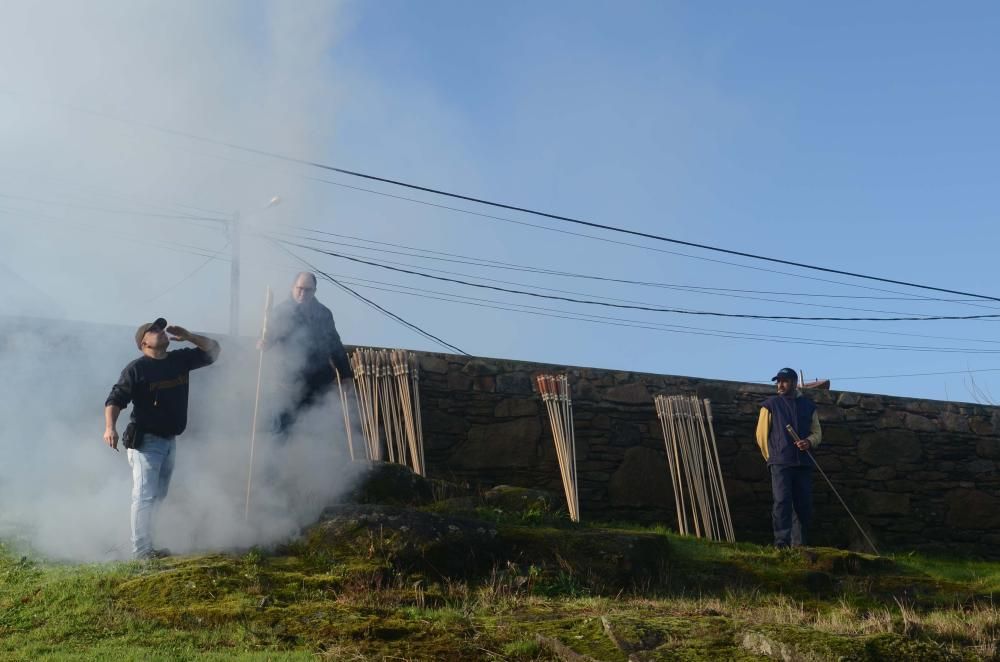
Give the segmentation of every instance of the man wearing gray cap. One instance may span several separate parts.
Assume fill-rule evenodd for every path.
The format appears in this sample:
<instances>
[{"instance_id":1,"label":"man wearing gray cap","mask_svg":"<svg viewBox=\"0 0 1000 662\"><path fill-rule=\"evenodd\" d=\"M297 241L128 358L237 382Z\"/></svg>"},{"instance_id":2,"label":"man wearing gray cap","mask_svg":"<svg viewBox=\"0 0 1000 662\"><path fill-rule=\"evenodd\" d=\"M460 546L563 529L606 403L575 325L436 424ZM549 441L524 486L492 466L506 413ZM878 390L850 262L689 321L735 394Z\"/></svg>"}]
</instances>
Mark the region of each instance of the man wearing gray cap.
<instances>
[{"instance_id":1,"label":"man wearing gray cap","mask_svg":"<svg viewBox=\"0 0 1000 662\"><path fill-rule=\"evenodd\" d=\"M189 371L214 363L220 351L219 342L204 336L194 334L179 326L168 326L164 318L157 318L154 322L143 324L136 330L135 341L142 356L125 367L105 402L106 429L103 438L111 448L118 450L119 437L116 426L120 411L133 403L131 419L122 437L132 469L133 483L131 509L132 552L136 559L147 559L168 555L167 551L154 549L151 536L154 511L166 496L174 465L176 437L186 429L187 418ZM171 340L192 342L196 347L167 351Z\"/></svg>"},{"instance_id":2,"label":"man wearing gray cap","mask_svg":"<svg viewBox=\"0 0 1000 662\"><path fill-rule=\"evenodd\" d=\"M761 405L755 438L770 471L773 498L772 519L775 547L799 546L807 544L807 535L812 516L812 469L814 463L809 451L819 446L823 438L816 406L812 401L802 396L798 390L796 372L790 368L782 368L772 379L776 384L777 394L769 397Z\"/></svg>"}]
</instances>

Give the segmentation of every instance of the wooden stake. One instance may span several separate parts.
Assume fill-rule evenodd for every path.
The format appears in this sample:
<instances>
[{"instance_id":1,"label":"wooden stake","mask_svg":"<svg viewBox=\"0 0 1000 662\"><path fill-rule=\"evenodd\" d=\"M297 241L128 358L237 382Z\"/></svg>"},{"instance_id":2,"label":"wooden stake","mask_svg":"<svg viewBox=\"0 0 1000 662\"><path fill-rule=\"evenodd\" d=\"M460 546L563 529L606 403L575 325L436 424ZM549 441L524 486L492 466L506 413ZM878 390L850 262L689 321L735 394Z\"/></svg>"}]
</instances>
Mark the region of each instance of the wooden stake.
<instances>
[{"instance_id":1,"label":"wooden stake","mask_svg":"<svg viewBox=\"0 0 1000 662\"><path fill-rule=\"evenodd\" d=\"M338 369L334 368L337 381L341 405L342 413L344 420L347 443L349 451L349 455L352 462L355 460L355 456L353 446L351 425L347 401L340 374Z\"/></svg>"},{"instance_id":2,"label":"wooden stake","mask_svg":"<svg viewBox=\"0 0 1000 662\"><path fill-rule=\"evenodd\" d=\"M249 463L245 507L245 521L249 520L249 512L255 449L255 437L259 407L262 376L264 350L263 343L259 352L259 359L257 380L250 441ZM261 342L266 342L267 327L273 299L269 285L266 289L265 304L261 335Z\"/></svg>"}]
</instances>

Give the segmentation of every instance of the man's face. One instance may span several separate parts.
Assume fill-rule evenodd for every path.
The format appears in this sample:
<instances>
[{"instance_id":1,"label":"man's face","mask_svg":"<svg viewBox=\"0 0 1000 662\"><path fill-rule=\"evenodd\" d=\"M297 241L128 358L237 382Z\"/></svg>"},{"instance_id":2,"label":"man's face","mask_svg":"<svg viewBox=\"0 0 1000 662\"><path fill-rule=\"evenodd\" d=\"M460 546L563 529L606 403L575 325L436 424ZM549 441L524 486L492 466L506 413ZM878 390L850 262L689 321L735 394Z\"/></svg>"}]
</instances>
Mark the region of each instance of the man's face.
<instances>
[{"instance_id":1,"label":"man's face","mask_svg":"<svg viewBox=\"0 0 1000 662\"><path fill-rule=\"evenodd\" d=\"M315 295L316 287L316 283L309 277L304 275L298 277L293 285L292 292L292 297L298 304L302 304L312 300Z\"/></svg>"},{"instance_id":2,"label":"man's face","mask_svg":"<svg viewBox=\"0 0 1000 662\"><path fill-rule=\"evenodd\" d=\"M164 330L160 329L158 330L150 330L145 333L142 343L144 348L149 348L155 350L166 349L169 344L169 339Z\"/></svg>"},{"instance_id":3,"label":"man's face","mask_svg":"<svg viewBox=\"0 0 1000 662\"><path fill-rule=\"evenodd\" d=\"M793 391L795 387L795 381L787 378L779 378L777 381L776 386L778 394L783 395L789 393Z\"/></svg>"}]
</instances>

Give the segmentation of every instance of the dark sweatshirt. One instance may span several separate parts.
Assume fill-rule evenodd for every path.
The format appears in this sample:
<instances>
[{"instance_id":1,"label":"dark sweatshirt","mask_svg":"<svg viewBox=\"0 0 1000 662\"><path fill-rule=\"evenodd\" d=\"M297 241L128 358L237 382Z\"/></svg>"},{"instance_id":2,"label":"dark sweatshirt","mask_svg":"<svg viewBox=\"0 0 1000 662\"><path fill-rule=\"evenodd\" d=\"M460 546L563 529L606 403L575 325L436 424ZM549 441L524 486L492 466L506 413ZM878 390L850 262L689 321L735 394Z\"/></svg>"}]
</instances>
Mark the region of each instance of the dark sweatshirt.
<instances>
[{"instance_id":1,"label":"dark sweatshirt","mask_svg":"<svg viewBox=\"0 0 1000 662\"><path fill-rule=\"evenodd\" d=\"M141 431L164 437L172 437L180 434L186 429L190 371L211 364L214 360L211 354L200 349L185 348L168 352L164 359L154 359L144 355L128 364L122 372L118 382L113 386L105 404L125 409L129 403L133 404L131 419Z\"/></svg>"},{"instance_id":2,"label":"dark sweatshirt","mask_svg":"<svg viewBox=\"0 0 1000 662\"><path fill-rule=\"evenodd\" d=\"M352 378L353 374L347 354L335 325L331 311L315 299L299 304L290 298L277 306L268 334L281 353L286 379L301 380L307 389L320 388L333 382L335 377L330 361L334 363L342 378Z\"/></svg>"}]
</instances>

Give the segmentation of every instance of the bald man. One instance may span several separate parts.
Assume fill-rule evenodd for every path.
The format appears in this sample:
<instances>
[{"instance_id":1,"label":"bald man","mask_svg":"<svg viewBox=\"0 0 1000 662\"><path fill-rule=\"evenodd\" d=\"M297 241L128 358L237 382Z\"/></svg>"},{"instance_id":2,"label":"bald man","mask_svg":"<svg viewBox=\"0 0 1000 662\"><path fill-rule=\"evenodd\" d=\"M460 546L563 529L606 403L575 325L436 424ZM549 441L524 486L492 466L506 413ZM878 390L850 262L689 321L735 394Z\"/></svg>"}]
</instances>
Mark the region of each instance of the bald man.
<instances>
[{"instance_id":1,"label":"bald man","mask_svg":"<svg viewBox=\"0 0 1000 662\"><path fill-rule=\"evenodd\" d=\"M282 368L281 380L287 400L275 422L275 431L281 436L287 435L301 412L322 400L336 380L337 372L342 379L354 379L347 354L335 325L331 311L316 299L317 279L311 272L300 272L293 282L289 298L277 306L265 338L259 344L263 350L275 349L279 351Z\"/></svg>"}]
</instances>

